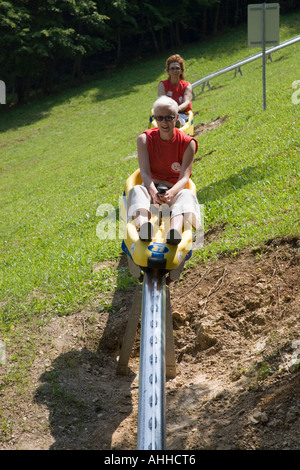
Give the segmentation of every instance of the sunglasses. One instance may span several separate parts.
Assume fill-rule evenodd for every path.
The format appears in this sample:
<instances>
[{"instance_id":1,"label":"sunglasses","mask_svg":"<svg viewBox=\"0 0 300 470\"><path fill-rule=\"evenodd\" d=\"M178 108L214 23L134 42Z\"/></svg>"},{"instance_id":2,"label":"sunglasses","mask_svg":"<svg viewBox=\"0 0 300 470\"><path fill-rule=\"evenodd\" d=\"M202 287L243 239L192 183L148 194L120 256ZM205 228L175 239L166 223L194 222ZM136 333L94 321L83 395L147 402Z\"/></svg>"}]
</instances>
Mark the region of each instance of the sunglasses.
<instances>
[{"instance_id":1,"label":"sunglasses","mask_svg":"<svg viewBox=\"0 0 300 470\"><path fill-rule=\"evenodd\" d=\"M170 67L169 70L181 70L181 67L177 66L177 68L175 65L174 67Z\"/></svg>"},{"instance_id":2,"label":"sunglasses","mask_svg":"<svg viewBox=\"0 0 300 470\"><path fill-rule=\"evenodd\" d=\"M161 122L165 120L166 122L170 122L174 120L175 118L175 116L169 115L165 116L153 116L153 117L156 121Z\"/></svg>"}]
</instances>

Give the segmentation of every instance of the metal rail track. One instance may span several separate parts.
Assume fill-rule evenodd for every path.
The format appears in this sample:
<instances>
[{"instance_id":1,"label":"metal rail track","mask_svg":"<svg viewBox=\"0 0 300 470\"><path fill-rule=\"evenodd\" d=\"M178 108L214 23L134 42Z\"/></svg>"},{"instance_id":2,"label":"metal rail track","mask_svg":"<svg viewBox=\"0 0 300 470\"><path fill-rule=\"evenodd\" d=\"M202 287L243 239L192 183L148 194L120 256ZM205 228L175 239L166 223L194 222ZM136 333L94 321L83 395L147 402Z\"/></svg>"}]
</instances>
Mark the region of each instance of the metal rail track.
<instances>
[{"instance_id":1,"label":"metal rail track","mask_svg":"<svg viewBox=\"0 0 300 470\"><path fill-rule=\"evenodd\" d=\"M166 284L165 275L156 269L144 273L142 300L141 336L139 382L138 427L138 440L137 444L138 450L164 450L166 446L166 400L165 393L166 371ZM237 68L261 57L262 52L207 76L193 83L193 88L201 84L205 84L211 79L221 74ZM300 40L300 36L267 50L266 55Z\"/></svg>"},{"instance_id":2,"label":"metal rail track","mask_svg":"<svg viewBox=\"0 0 300 470\"><path fill-rule=\"evenodd\" d=\"M165 412L166 408L165 399L166 366L165 353L166 317L166 293L165 276L156 269L144 274L142 304L141 335L140 367L139 376L139 397L138 420L138 450L164 450L166 446L165 437Z\"/></svg>"},{"instance_id":3,"label":"metal rail track","mask_svg":"<svg viewBox=\"0 0 300 470\"><path fill-rule=\"evenodd\" d=\"M210 80L220 75L228 72L232 70L240 71L240 67L258 59L262 57L263 52L258 52L260 53L255 54L236 63L221 69L202 78L198 80L191 84L193 89L202 84L202 92L205 85L208 84ZM265 53L268 57L272 53L280 49L291 45L299 41L300 41L300 36L297 36L284 42L276 46L274 46L266 50ZM194 98L194 92L193 95Z\"/></svg>"}]
</instances>

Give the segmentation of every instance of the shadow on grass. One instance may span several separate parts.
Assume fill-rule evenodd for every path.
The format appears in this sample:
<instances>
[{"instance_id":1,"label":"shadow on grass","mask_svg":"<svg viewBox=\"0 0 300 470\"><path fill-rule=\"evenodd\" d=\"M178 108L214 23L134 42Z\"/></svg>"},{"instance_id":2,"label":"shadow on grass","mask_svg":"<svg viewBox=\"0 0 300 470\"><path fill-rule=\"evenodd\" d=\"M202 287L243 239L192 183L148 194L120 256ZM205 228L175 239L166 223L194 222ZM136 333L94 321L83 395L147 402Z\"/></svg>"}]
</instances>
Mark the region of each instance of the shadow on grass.
<instances>
[{"instance_id":1,"label":"shadow on grass","mask_svg":"<svg viewBox=\"0 0 300 470\"><path fill-rule=\"evenodd\" d=\"M222 179L203 188L197 192L198 201L202 204L206 202L218 200L224 198L233 193L237 191L243 187L253 183L257 181L265 179L270 173L270 167L268 163L259 165L251 166L244 168L239 172L234 173L227 178Z\"/></svg>"},{"instance_id":2,"label":"shadow on grass","mask_svg":"<svg viewBox=\"0 0 300 470\"><path fill-rule=\"evenodd\" d=\"M208 74L217 71L203 69L203 63L213 61L217 56L220 61L228 60L228 65L232 64L232 54L245 48L245 53L241 59L247 57L247 27L245 23L236 28L232 28L213 37L205 38L205 41L199 41L179 47L171 48L167 51L145 60L141 59L139 63L128 64L111 71L99 71L100 78L93 77L87 78L88 82L78 86L70 88L65 91L58 91L47 97L40 97L30 103L10 108L8 105L0 105L0 133L12 129L32 124L40 121L48 116L54 106L59 106L80 95L88 94L95 88L94 101L104 102L109 99L116 99L137 92L140 86L150 83L155 83L164 72L166 58L171 54L178 53L182 55L186 62L192 61L190 69L192 75L195 76L194 60L204 60L197 69L197 77L187 76L188 81L192 82ZM281 17L281 25L284 29L286 39L298 36L300 19L298 13L291 13ZM289 53L285 49L285 54Z\"/></svg>"},{"instance_id":3,"label":"shadow on grass","mask_svg":"<svg viewBox=\"0 0 300 470\"><path fill-rule=\"evenodd\" d=\"M10 107L7 105L0 106L0 133L3 133L10 129L15 129L23 126L27 126L40 121L48 117L51 112L52 108L67 104L73 99L79 96L83 98L87 95L87 99L97 102L104 102L108 100L116 99L139 92L139 87L154 81L162 73L164 66L164 61L155 59L150 62L142 63L128 67L122 67L116 71L110 73L106 73L103 78L91 78L88 82L72 88L54 93L49 96L37 98L28 104L22 104Z\"/></svg>"},{"instance_id":4,"label":"shadow on grass","mask_svg":"<svg viewBox=\"0 0 300 470\"><path fill-rule=\"evenodd\" d=\"M120 424L132 411L131 396L131 384L134 377L132 373L127 376L115 376L115 361L110 355L104 354L100 356L96 353L84 348L80 350L72 350L58 356L53 363L52 369L41 375L40 380L41 384L36 392L35 401L39 404L46 404L49 410L49 424L51 433L55 441L49 449L56 450L103 450L112 448L112 436Z\"/></svg>"},{"instance_id":5,"label":"shadow on grass","mask_svg":"<svg viewBox=\"0 0 300 470\"><path fill-rule=\"evenodd\" d=\"M49 422L51 434L55 440L51 447L52 450L91 450L128 449L127 434L122 434L116 439L118 443L114 444L113 435L120 425L132 412L132 404L131 395L133 388L132 383L135 377L135 373L129 369L127 376L117 375L117 355L124 333L133 296L134 289L122 290L126 258L122 254L117 268L120 276L106 323L97 348L85 347L80 350L70 350L60 355L53 361L52 368L41 375L39 379L41 386L36 390L35 401L39 404L46 404L49 410ZM95 336L95 327L91 326L93 330L90 337ZM90 339L92 343L98 340Z\"/></svg>"}]
</instances>

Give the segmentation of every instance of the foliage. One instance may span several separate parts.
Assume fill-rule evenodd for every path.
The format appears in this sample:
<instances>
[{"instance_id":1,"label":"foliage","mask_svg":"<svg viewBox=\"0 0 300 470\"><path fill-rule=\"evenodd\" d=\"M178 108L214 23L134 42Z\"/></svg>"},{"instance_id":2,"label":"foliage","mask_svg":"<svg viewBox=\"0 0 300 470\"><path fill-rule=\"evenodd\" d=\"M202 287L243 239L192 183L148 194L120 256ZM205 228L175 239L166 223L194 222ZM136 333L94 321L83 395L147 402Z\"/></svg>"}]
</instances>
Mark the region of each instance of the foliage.
<instances>
[{"instance_id":1,"label":"foliage","mask_svg":"<svg viewBox=\"0 0 300 470\"><path fill-rule=\"evenodd\" d=\"M0 3L0 79L6 83L9 102L28 101L36 92L48 93L65 81L74 85L74 79L80 79L83 74L87 75L103 71L109 65L117 65L137 57L149 56L155 51L161 53L170 47L177 48L186 43L190 43L217 34L229 27L244 23L247 18L247 5L250 0L174 0L170 2L158 0L37 0L6 0ZM296 0L280 0L281 13L299 8Z\"/></svg>"},{"instance_id":2,"label":"foliage","mask_svg":"<svg viewBox=\"0 0 300 470\"><path fill-rule=\"evenodd\" d=\"M54 316L67 315L89 306L104 313L110 310L115 289L133 289L134 283L126 267L117 269L121 250L121 238L117 231L115 240L98 240L96 233L100 205L109 204L117 214L125 180L137 167L136 138L147 126L149 112L156 97L158 81L164 77L165 58L153 57L129 67L121 67L112 75L55 96L45 97L25 106L13 107L0 114L1 141L0 146L0 199L1 215L0 238L0 340L7 342L8 357L15 364L29 364L28 353L22 363L21 359L37 324L42 325ZM221 226L225 229L201 250L194 252L190 264L197 263L227 253L235 254L246 246L257 247L271 238L289 235L300 236L299 176L300 168L298 130L296 118L299 105L292 101L292 83L298 79L299 48L296 44L273 54L273 62L267 65L267 111L262 111L261 62L257 61L243 67L243 76L234 77L230 72L211 81L212 90L201 93L197 88L193 106L196 124L213 122L220 116L227 119L219 128L198 137L199 149L193 169L199 203L204 205L205 231ZM208 41L178 49L186 61L187 77L191 81L249 56L245 28L241 27ZM299 14L283 19L280 32L282 42L291 37L299 28ZM12 358L15 347L17 359Z\"/></svg>"},{"instance_id":3,"label":"foliage","mask_svg":"<svg viewBox=\"0 0 300 470\"><path fill-rule=\"evenodd\" d=\"M53 85L55 65L58 61L72 57L76 68L76 58L93 54L108 48L108 42L100 35L105 30L104 23L107 17L98 13L94 2L90 0L78 0L74 2L70 0L42 0L37 2L29 0L17 0L13 2L9 0L0 4L0 44L2 52L0 62L2 77L9 87L13 89L21 102L29 96L30 87L42 87L45 91L51 89Z\"/></svg>"}]
</instances>

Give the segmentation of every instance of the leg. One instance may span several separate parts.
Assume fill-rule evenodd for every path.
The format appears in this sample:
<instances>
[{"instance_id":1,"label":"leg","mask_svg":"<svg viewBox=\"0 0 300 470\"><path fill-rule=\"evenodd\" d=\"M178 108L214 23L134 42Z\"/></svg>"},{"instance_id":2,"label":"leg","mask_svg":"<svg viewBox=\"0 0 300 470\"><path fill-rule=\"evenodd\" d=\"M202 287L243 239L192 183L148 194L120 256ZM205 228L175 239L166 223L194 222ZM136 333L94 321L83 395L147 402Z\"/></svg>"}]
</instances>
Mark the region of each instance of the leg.
<instances>
[{"instance_id":1,"label":"leg","mask_svg":"<svg viewBox=\"0 0 300 470\"><path fill-rule=\"evenodd\" d=\"M145 209L139 209L141 210L137 210L133 216L137 229L145 223L149 221L150 217L150 216L149 212Z\"/></svg>"},{"instance_id":2,"label":"leg","mask_svg":"<svg viewBox=\"0 0 300 470\"><path fill-rule=\"evenodd\" d=\"M150 217L151 207L151 198L146 188L142 185L136 185L129 191L128 200L128 217L135 218L137 223L140 223L143 218L143 221L148 221Z\"/></svg>"},{"instance_id":3,"label":"leg","mask_svg":"<svg viewBox=\"0 0 300 470\"><path fill-rule=\"evenodd\" d=\"M187 189L183 189L176 195L172 201L171 209L172 213L172 218L175 218L176 216L183 215L183 228L186 229L192 226L197 230L201 224L201 221L199 205L195 194L191 190Z\"/></svg>"},{"instance_id":4,"label":"leg","mask_svg":"<svg viewBox=\"0 0 300 470\"><path fill-rule=\"evenodd\" d=\"M179 116L178 120L180 121L180 125L183 126L184 126L188 119L188 114L187 114L184 112L180 113L179 112Z\"/></svg>"},{"instance_id":5,"label":"leg","mask_svg":"<svg viewBox=\"0 0 300 470\"><path fill-rule=\"evenodd\" d=\"M183 224L183 214L180 214L171 218L170 226L171 230L172 228L177 230L181 233L182 232Z\"/></svg>"},{"instance_id":6,"label":"leg","mask_svg":"<svg viewBox=\"0 0 300 470\"><path fill-rule=\"evenodd\" d=\"M167 243L176 244L180 244L182 231L192 227L192 226L197 227L198 223L198 218L200 221L200 214L199 209L198 202L194 193L188 189L183 189L173 198L171 208L171 215L170 230L167 237Z\"/></svg>"},{"instance_id":7,"label":"leg","mask_svg":"<svg viewBox=\"0 0 300 470\"><path fill-rule=\"evenodd\" d=\"M179 214L171 218L170 225L170 229L167 235L166 240L167 238L167 243L175 245L179 244L182 238L181 236L182 232L183 224L183 214Z\"/></svg>"},{"instance_id":8,"label":"leg","mask_svg":"<svg viewBox=\"0 0 300 470\"><path fill-rule=\"evenodd\" d=\"M142 185L137 185L132 188L129 193L128 202L128 216L130 216L134 219L136 227L139 233L139 236L142 241L151 241L153 234L153 226L149 220L151 216L150 209L151 198L146 188Z\"/></svg>"}]
</instances>

